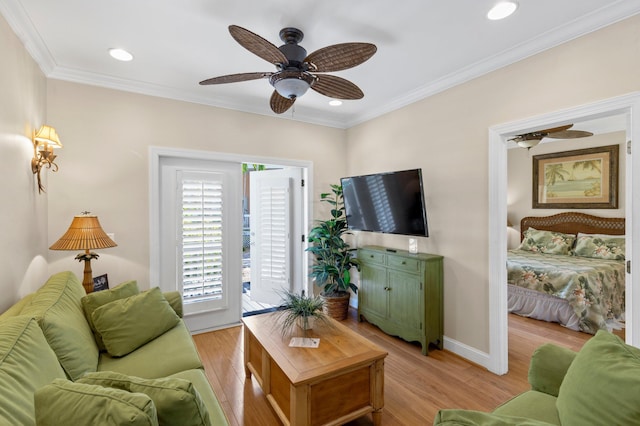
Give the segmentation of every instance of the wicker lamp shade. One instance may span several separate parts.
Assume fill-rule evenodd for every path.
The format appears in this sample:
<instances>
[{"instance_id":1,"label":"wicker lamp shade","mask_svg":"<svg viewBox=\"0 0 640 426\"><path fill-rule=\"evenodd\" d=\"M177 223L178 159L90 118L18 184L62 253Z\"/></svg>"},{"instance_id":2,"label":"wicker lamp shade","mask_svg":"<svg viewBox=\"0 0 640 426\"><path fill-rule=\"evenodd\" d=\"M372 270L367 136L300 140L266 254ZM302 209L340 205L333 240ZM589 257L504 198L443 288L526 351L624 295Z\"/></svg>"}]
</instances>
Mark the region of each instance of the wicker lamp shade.
<instances>
[{"instance_id":1,"label":"wicker lamp shade","mask_svg":"<svg viewBox=\"0 0 640 426\"><path fill-rule=\"evenodd\" d=\"M98 254L90 252L91 249L110 248L118 245L105 233L100 224L98 218L85 212L85 214L79 216L75 216L66 233L49 248L52 250L84 250L85 252L77 255L75 260L84 261L83 281L82 284L87 294L92 292L94 287L91 265L91 259L98 259Z\"/></svg>"},{"instance_id":2,"label":"wicker lamp shade","mask_svg":"<svg viewBox=\"0 0 640 426\"><path fill-rule=\"evenodd\" d=\"M56 242L49 248L53 250L77 250L82 249L86 250L104 248L116 247L117 245L103 230L98 220L97 216L87 215L75 216L67 232Z\"/></svg>"}]
</instances>

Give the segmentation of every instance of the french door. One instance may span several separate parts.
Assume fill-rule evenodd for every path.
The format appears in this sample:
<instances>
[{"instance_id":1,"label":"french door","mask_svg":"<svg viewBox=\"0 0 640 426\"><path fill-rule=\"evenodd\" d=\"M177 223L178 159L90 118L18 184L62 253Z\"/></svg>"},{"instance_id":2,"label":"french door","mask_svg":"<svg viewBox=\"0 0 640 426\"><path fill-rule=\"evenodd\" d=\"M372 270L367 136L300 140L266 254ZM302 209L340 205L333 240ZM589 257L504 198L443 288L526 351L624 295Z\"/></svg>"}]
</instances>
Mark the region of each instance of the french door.
<instances>
[{"instance_id":1,"label":"french door","mask_svg":"<svg viewBox=\"0 0 640 426\"><path fill-rule=\"evenodd\" d=\"M238 323L241 314L240 301L242 243L241 238L241 162L199 160L167 157L160 159L160 220L159 233L160 253L158 285L164 291L178 290L183 296L184 320L191 332L200 332Z\"/></svg>"}]
</instances>

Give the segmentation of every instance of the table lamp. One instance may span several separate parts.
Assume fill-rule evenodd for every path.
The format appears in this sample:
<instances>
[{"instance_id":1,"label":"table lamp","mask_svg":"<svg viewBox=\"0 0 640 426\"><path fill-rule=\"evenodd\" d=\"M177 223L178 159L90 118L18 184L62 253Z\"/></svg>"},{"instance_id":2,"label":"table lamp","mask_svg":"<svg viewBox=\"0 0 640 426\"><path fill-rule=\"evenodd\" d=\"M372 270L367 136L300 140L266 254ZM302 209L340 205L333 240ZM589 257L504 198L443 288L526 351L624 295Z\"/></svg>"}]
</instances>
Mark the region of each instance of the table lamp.
<instances>
[{"instance_id":1,"label":"table lamp","mask_svg":"<svg viewBox=\"0 0 640 426\"><path fill-rule=\"evenodd\" d=\"M52 250L80 250L84 248L85 252L77 255L75 259L85 262L84 269L83 286L87 294L93 291L93 282L91 264L91 259L97 259L99 255L89 250L93 249L114 247L118 245L105 233L100 224L97 216L88 214L91 212L83 212L83 215L75 216L66 233L56 242L49 248Z\"/></svg>"}]
</instances>

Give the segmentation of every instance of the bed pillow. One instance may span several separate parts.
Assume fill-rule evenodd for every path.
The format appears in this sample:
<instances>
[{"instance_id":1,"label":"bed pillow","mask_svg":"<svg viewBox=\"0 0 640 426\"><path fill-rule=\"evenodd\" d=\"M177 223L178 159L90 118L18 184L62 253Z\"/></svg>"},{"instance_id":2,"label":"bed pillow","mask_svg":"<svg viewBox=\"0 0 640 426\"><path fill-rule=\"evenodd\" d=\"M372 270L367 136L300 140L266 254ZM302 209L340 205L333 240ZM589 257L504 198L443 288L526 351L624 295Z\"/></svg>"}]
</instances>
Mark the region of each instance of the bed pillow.
<instances>
[{"instance_id":1,"label":"bed pillow","mask_svg":"<svg viewBox=\"0 0 640 426\"><path fill-rule=\"evenodd\" d=\"M144 393L152 399L157 410L159 425L204 426L211 426L211 421L208 412L199 394L194 387L192 383L187 380L178 378L169 378L147 379L130 376L115 372L106 371L102 372L89 373L76 382L102 386L132 392Z\"/></svg>"},{"instance_id":2,"label":"bed pillow","mask_svg":"<svg viewBox=\"0 0 640 426\"><path fill-rule=\"evenodd\" d=\"M92 315L95 310L101 306L113 301L126 298L140 293L136 280L131 280L120 284L114 288L102 291L90 293L82 298L81 301L84 313L88 323L94 335L98 348L102 351L106 350L101 336L96 330L92 319Z\"/></svg>"},{"instance_id":3,"label":"bed pillow","mask_svg":"<svg viewBox=\"0 0 640 426\"><path fill-rule=\"evenodd\" d=\"M180 319L157 286L148 291L123 299L116 300L108 303L98 308L93 312L92 317L96 330L102 337L105 346L109 354L116 357L124 356L159 336L175 326Z\"/></svg>"},{"instance_id":4,"label":"bed pillow","mask_svg":"<svg viewBox=\"0 0 640 426\"><path fill-rule=\"evenodd\" d=\"M574 254L577 256L600 259L613 260L625 260L625 236L616 235L594 234L585 234L579 233L577 239Z\"/></svg>"},{"instance_id":5,"label":"bed pillow","mask_svg":"<svg viewBox=\"0 0 640 426\"><path fill-rule=\"evenodd\" d=\"M567 234L556 232L541 230L537 230L533 228L528 228L524 233L524 237L518 249L520 250L536 252L548 254L566 255L570 254L571 249L575 240L576 236L572 234Z\"/></svg>"},{"instance_id":6,"label":"bed pillow","mask_svg":"<svg viewBox=\"0 0 640 426\"><path fill-rule=\"evenodd\" d=\"M640 392L640 349L627 345L617 336L600 329L596 335L587 341L579 352L570 366L560 387L556 404L561 423L568 425L627 425L636 424L640 418L640 404L637 399Z\"/></svg>"},{"instance_id":7,"label":"bed pillow","mask_svg":"<svg viewBox=\"0 0 640 426\"><path fill-rule=\"evenodd\" d=\"M36 391L34 397L36 424L40 426L79 425L106 425L158 426L156 409L150 397L141 393L132 393L117 389L106 388L95 385L76 383L62 379L55 379L52 383L41 388Z\"/></svg>"}]
</instances>

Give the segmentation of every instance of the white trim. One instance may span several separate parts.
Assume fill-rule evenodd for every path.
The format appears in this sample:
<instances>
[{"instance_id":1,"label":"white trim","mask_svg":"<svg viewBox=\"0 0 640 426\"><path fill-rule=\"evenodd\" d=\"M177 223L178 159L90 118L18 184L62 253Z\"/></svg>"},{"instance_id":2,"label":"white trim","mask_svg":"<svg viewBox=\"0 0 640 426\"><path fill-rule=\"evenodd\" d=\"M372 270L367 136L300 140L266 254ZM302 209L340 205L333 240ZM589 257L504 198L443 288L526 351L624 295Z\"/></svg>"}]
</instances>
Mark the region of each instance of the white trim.
<instances>
[{"instance_id":1,"label":"white trim","mask_svg":"<svg viewBox=\"0 0 640 426\"><path fill-rule=\"evenodd\" d=\"M640 141L640 92L634 92L629 94L577 107L557 111L526 119L489 127L489 160L489 304L490 348L488 369L497 374L505 374L508 370L508 349L506 273L506 220L507 206L506 202L507 182L506 168L507 164L506 154L507 146L506 140L513 135L541 128L615 115L626 114L630 121L627 127L628 139ZM640 191L633 192L633 188L640 188L640 148L636 148L628 158L626 169L626 222L627 236L631 238L631 245L627 249L626 257L630 260L632 247L640 247L640 221L634 220L634 212L640 211ZM635 346L640 346L640 326L635 318L640 316L640 273L626 275L626 342Z\"/></svg>"},{"instance_id":2,"label":"white trim","mask_svg":"<svg viewBox=\"0 0 640 426\"><path fill-rule=\"evenodd\" d=\"M489 354L480 351L472 347L453 339L444 336L443 341L443 345L444 349L449 351L472 362L489 369L490 359Z\"/></svg>"}]
</instances>

